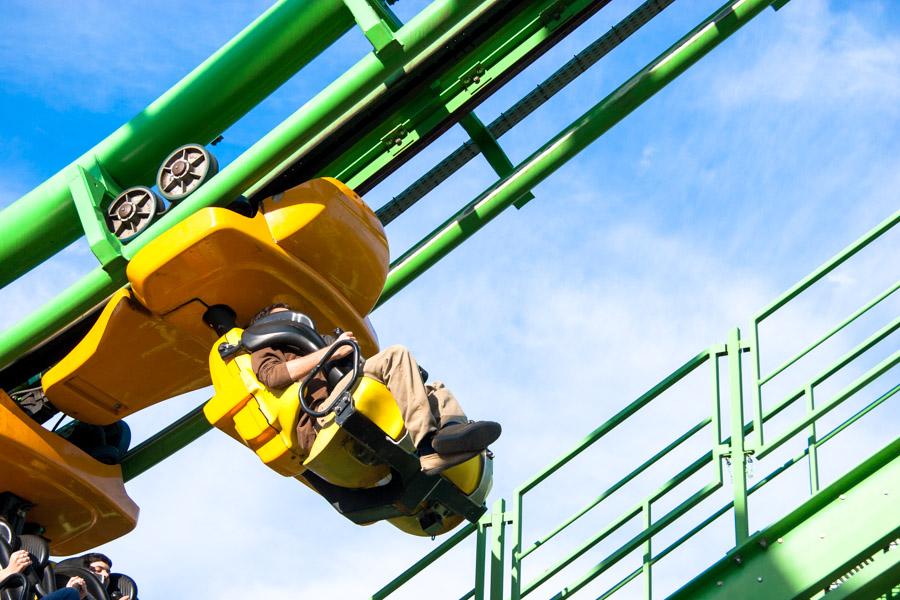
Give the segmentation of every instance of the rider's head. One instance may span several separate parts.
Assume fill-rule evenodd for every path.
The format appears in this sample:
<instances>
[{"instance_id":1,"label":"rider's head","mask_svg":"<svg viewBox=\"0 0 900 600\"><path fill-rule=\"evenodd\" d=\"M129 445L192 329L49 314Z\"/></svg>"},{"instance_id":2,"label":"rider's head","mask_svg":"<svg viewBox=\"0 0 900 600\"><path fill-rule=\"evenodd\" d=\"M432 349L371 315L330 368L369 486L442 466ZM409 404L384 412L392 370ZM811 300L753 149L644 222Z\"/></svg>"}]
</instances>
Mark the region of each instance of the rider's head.
<instances>
[{"instance_id":1,"label":"rider's head","mask_svg":"<svg viewBox=\"0 0 900 600\"><path fill-rule=\"evenodd\" d=\"M109 581L111 567L113 562L104 554L95 552L84 555L82 559L85 568L86 568L99 578L104 585Z\"/></svg>"},{"instance_id":2,"label":"rider's head","mask_svg":"<svg viewBox=\"0 0 900 600\"><path fill-rule=\"evenodd\" d=\"M277 312L292 310L290 306L284 303L274 303L264 308L251 318L248 326L253 324L258 320Z\"/></svg>"}]
</instances>

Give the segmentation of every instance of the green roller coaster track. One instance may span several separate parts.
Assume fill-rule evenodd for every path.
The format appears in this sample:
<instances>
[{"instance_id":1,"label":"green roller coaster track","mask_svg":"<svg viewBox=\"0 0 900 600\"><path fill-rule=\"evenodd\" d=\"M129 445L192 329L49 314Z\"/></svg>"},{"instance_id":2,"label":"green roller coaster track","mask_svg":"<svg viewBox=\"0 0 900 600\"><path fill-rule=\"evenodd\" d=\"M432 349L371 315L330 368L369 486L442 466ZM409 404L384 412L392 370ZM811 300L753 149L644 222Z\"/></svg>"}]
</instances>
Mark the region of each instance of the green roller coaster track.
<instances>
[{"instance_id":1,"label":"green roller coaster track","mask_svg":"<svg viewBox=\"0 0 900 600\"><path fill-rule=\"evenodd\" d=\"M143 246L201 207L229 205L236 197L262 198L317 176L334 176L365 193L456 122L472 138L376 212L386 225L480 152L500 178L393 261L379 304L386 302L508 208L532 200L531 190L764 10L781 8L788 0L731 0L517 165L512 163L497 139L676 0L647 0L491 123L484 125L472 111L478 104L605 5L610 0L437 0L404 25L382 0L282 0L122 128L0 213L0 286L9 284L84 235L98 266L52 301L5 332L0 343L0 368L4 382L31 377L47 366L46 348L88 317L125 283L125 265ZM872 400L826 432L823 418L882 380L900 361L894 337L900 318L881 323L867 338L784 397L772 398L765 387L837 334L888 303L900 286L900 280L870 299L783 364L763 374L760 327L800 295L887 234L900 222L897 212L757 314L745 332L735 328L721 344L704 349L596 429L570 451L495 504L478 523L466 525L371 597L386 599L465 540L475 539L474 574L466 598L571 597L610 572L627 572L598 596L606 599L640 580L644 597L653 598L655 566L692 537L725 518L731 519L731 551L675 593L674 598L870 598L890 594L900 580L900 509L900 439L896 439L826 487L819 486L819 450L897 393L900 385L889 384ZM151 183L158 164L174 148L188 142L209 143L354 25L360 27L373 51L128 244L109 233L101 210L124 188ZM660 396L699 372L710 383L709 414L670 440L581 509L532 541L526 538L525 499L590 448L596 448L640 410L652 410ZM628 484L663 463L701 434L712 439L708 450L678 468L660 488L642 497L536 575L526 577L525 560L545 551L563 532L584 531L583 518L606 506ZM198 407L128 452L121 466L125 481L134 478L202 436L211 427ZM807 465L811 498L797 502L782 519L751 533L750 509L755 493L801 462ZM557 585L572 565L609 540L622 538L626 524L640 520L641 529L573 579ZM749 484L747 467L800 439L806 441L802 452ZM685 527L686 517L720 491L730 489L729 501ZM819 391L838 375L854 372L852 381L832 394ZM702 481L690 494L673 502L676 489Z\"/></svg>"}]
</instances>

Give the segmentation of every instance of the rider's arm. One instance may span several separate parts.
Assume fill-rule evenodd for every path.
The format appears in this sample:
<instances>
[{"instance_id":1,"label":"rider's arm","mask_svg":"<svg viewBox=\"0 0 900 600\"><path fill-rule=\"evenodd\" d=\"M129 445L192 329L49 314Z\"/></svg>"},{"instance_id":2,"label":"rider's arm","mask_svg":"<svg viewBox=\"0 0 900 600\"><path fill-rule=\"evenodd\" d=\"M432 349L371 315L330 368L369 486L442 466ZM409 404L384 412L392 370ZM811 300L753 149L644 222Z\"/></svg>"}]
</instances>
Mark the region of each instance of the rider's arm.
<instances>
[{"instance_id":1,"label":"rider's arm","mask_svg":"<svg viewBox=\"0 0 900 600\"><path fill-rule=\"evenodd\" d=\"M330 346L304 356L297 357L287 361L283 352L272 348L263 349L254 353L252 359L253 370L262 384L270 388L284 388L308 375L329 349ZM350 346L342 346L332 356L335 360L348 355L351 351ZM344 332L336 341L347 339L355 340L351 332Z\"/></svg>"}]
</instances>

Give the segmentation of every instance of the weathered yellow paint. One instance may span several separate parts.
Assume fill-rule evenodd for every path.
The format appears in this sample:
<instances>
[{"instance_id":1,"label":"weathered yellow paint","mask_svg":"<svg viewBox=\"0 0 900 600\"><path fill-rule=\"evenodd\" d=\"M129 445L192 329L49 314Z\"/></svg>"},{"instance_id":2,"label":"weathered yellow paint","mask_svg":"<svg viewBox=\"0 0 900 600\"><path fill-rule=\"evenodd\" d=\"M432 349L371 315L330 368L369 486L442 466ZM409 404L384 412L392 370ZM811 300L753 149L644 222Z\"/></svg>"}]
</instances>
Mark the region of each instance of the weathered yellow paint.
<instances>
[{"instance_id":1,"label":"weathered yellow paint","mask_svg":"<svg viewBox=\"0 0 900 600\"><path fill-rule=\"evenodd\" d=\"M113 423L128 415L166 399L210 384L206 363L209 342L192 336L184 330L151 313L134 300L128 289L122 289L112 296L93 327L72 351L43 376L42 385L47 396L57 408L83 422L101 425Z\"/></svg>"},{"instance_id":2,"label":"weathered yellow paint","mask_svg":"<svg viewBox=\"0 0 900 600\"><path fill-rule=\"evenodd\" d=\"M221 208L206 208L195 213L147 245L130 261L127 271L136 298L153 313L165 316L194 300L206 306L225 304L237 312L237 324L245 324L259 309L274 302L284 302L313 318L322 332L338 327L354 332L366 354L377 352L376 335L365 318L382 290L388 269L388 248L382 227L370 209L352 192L335 180L322 179L309 182L264 202L262 211L251 219ZM195 335L208 335L201 319L182 324L195 330Z\"/></svg>"},{"instance_id":3,"label":"weathered yellow paint","mask_svg":"<svg viewBox=\"0 0 900 600\"><path fill-rule=\"evenodd\" d=\"M4 489L34 504L28 515L29 521L37 522L46 528L44 535L50 540L51 552L56 555L68 555L82 552L117 538L131 531L136 525L139 509L127 494L122 479L121 467L100 463L61 437L45 429L28 417L9 397L4 391L0 389L0 479Z\"/></svg>"}]
</instances>

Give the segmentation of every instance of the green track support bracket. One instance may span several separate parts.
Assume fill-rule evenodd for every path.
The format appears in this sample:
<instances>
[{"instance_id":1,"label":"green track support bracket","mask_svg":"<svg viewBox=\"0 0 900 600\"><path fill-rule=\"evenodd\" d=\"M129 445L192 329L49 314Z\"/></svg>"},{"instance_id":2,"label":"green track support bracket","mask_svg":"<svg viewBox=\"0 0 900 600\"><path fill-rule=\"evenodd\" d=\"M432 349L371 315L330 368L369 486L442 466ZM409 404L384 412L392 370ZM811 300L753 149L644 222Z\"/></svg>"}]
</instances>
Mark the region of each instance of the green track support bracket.
<instances>
[{"instance_id":1,"label":"green track support bracket","mask_svg":"<svg viewBox=\"0 0 900 600\"><path fill-rule=\"evenodd\" d=\"M495 138L473 111L462 117L459 122L479 149L487 161L497 174L502 178L506 177L514 171L514 166ZM517 209L521 209L526 203L536 197L529 191L512 203Z\"/></svg>"},{"instance_id":2,"label":"green track support bracket","mask_svg":"<svg viewBox=\"0 0 900 600\"><path fill-rule=\"evenodd\" d=\"M75 165L75 174L69 182L70 192L89 247L106 272L120 271L127 261L123 255L123 245L108 229L102 209L103 205L113 198L99 165L95 164L99 179L79 165Z\"/></svg>"},{"instance_id":3,"label":"green track support bracket","mask_svg":"<svg viewBox=\"0 0 900 600\"><path fill-rule=\"evenodd\" d=\"M772 4L772 8L776 11L780 10L782 8L787 5L790 0L775 0Z\"/></svg>"},{"instance_id":4,"label":"green track support bracket","mask_svg":"<svg viewBox=\"0 0 900 600\"><path fill-rule=\"evenodd\" d=\"M372 45L377 56L384 61L388 62L398 57L404 50L402 44L395 38L394 33L403 25L389 7L380 0L343 0L354 19Z\"/></svg>"},{"instance_id":5,"label":"green track support bracket","mask_svg":"<svg viewBox=\"0 0 900 600\"><path fill-rule=\"evenodd\" d=\"M420 135L414 128L410 127L412 121L408 119L394 128L381 138L386 150L393 156L398 155L411 145L420 139Z\"/></svg>"},{"instance_id":6,"label":"green track support bracket","mask_svg":"<svg viewBox=\"0 0 900 600\"><path fill-rule=\"evenodd\" d=\"M669 600L702 599L753 600L761 598L809 598L834 585L838 586L824 598L847 586L836 598L870 598L889 589L897 581L899 549L888 546L900 535L900 513L897 509L897 498L900 493L900 439L897 439L778 522L751 537L723 559L673 595Z\"/></svg>"}]
</instances>

